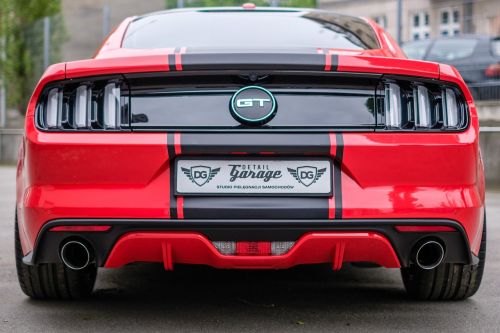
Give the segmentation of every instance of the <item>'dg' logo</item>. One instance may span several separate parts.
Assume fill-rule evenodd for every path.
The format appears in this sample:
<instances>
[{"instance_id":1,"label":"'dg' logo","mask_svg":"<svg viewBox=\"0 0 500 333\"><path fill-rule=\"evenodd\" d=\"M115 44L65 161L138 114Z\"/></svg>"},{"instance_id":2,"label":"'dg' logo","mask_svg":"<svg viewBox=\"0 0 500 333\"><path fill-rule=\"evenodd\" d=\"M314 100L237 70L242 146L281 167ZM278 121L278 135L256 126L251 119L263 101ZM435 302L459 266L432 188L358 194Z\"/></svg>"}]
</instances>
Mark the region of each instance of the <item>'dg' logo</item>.
<instances>
[{"instance_id":1,"label":"'dg' logo","mask_svg":"<svg viewBox=\"0 0 500 333\"><path fill-rule=\"evenodd\" d=\"M220 170L220 168L213 169L209 167L205 166L196 166L188 169L186 168L181 168L184 174L194 183L200 187L209 182Z\"/></svg>"},{"instance_id":2,"label":"'dg' logo","mask_svg":"<svg viewBox=\"0 0 500 333\"><path fill-rule=\"evenodd\" d=\"M319 169L315 167L309 166L302 166L295 169L287 168L289 172L298 182L307 187L314 183L326 172L326 168Z\"/></svg>"},{"instance_id":3,"label":"'dg' logo","mask_svg":"<svg viewBox=\"0 0 500 333\"><path fill-rule=\"evenodd\" d=\"M242 124L249 125L261 125L267 123L275 116L277 109L277 104L275 99L271 92L264 88L257 86L249 86L241 89L236 92L231 99L230 104L230 110L233 117Z\"/></svg>"}]
</instances>

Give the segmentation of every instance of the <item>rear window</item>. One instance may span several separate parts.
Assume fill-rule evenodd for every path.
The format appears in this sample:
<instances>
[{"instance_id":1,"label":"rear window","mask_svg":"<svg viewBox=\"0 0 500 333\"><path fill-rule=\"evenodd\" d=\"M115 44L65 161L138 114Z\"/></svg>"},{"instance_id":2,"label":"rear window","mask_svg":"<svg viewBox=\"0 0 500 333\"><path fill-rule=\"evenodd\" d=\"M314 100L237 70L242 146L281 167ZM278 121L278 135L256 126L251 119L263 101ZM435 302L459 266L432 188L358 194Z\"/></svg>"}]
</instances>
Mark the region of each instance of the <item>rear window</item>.
<instances>
[{"instance_id":1,"label":"rear window","mask_svg":"<svg viewBox=\"0 0 500 333\"><path fill-rule=\"evenodd\" d=\"M439 61L443 62L450 61L467 58L473 54L477 44L478 44L478 39L445 39L443 40L436 40L433 45L429 52L427 59L433 61Z\"/></svg>"},{"instance_id":2,"label":"rear window","mask_svg":"<svg viewBox=\"0 0 500 333\"><path fill-rule=\"evenodd\" d=\"M238 11L234 10L210 11L195 11L162 13L145 16L133 21L129 27L123 41L123 48L144 49L180 47L231 49L271 49L312 47L333 48L358 50L379 48L376 36L370 26L360 19L354 17L339 15L318 11L305 12L301 11Z\"/></svg>"},{"instance_id":3,"label":"rear window","mask_svg":"<svg viewBox=\"0 0 500 333\"><path fill-rule=\"evenodd\" d=\"M492 51L494 55L500 57L500 37L493 40L492 41Z\"/></svg>"}]
</instances>

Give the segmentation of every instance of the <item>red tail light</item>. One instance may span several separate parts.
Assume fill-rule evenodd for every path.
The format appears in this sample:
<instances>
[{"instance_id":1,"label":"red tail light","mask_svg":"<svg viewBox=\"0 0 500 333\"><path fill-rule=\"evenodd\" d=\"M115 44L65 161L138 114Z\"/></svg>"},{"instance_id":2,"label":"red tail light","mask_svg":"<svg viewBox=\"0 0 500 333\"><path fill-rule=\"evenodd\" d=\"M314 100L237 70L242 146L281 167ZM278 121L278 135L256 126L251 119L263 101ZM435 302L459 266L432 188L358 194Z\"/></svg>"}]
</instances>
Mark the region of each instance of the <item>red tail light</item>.
<instances>
[{"instance_id":1,"label":"red tail light","mask_svg":"<svg viewBox=\"0 0 500 333\"><path fill-rule=\"evenodd\" d=\"M485 75L490 78L500 77L500 63L495 63L497 64L491 64L485 71Z\"/></svg>"},{"instance_id":2,"label":"red tail light","mask_svg":"<svg viewBox=\"0 0 500 333\"><path fill-rule=\"evenodd\" d=\"M95 226L89 225L91 226L85 226L79 225L81 226L57 226L50 229L50 231L57 232L105 232L110 230L111 226Z\"/></svg>"},{"instance_id":3,"label":"red tail light","mask_svg":"<svg viewBox=\"0 0 500 333\"><path fill-rule=\"evenodd\" d=\"M456 229L452 227L446 226L395 226L395 229L400 232L451 232L456 231Z\"/></svg>"}]
</instances>

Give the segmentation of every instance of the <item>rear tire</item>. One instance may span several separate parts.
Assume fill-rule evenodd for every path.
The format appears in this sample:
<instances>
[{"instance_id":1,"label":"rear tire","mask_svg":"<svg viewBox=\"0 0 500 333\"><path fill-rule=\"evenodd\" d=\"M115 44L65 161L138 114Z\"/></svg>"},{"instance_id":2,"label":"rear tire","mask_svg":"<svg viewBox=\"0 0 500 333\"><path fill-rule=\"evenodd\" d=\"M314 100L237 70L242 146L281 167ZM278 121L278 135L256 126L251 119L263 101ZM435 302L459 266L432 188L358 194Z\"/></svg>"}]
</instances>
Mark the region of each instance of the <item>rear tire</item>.
<instances>
[{"instance_id":1,"label":"rear tire","mask_svg":"<svg viewBox=\"0 0 500 333\"><path fill-rule=\"evenodd\" d=\"M413 265L407 268L402 268L401 270L404 286L409 296L416 299L425 300L462 300L472 296L476 293L479 288L481 283L485 265L486 253L486 215L485 213L482 237L478 257L480 262L476 265L452 264L443 264L432 270L425 270Z\"/></svg>"},{"instance_id":2,"label":"rear tire","mask_svg":"<svg viewBox=\"0 0 500 333\"><path fill-rule=\"evenodd\" d=\"M16 265L18 278L21 289L27 296L37 299L61 299L65 300L72 299L80 299L89 296L92 292L96 280L97 268L95 265L90 265L84 269L76 271L68 268L64 265L59 263L42 264L31 266L22 262L23 255L21 247L17 218L16 216L15 229L15 247Z\"/></svg>"}]
</instances>

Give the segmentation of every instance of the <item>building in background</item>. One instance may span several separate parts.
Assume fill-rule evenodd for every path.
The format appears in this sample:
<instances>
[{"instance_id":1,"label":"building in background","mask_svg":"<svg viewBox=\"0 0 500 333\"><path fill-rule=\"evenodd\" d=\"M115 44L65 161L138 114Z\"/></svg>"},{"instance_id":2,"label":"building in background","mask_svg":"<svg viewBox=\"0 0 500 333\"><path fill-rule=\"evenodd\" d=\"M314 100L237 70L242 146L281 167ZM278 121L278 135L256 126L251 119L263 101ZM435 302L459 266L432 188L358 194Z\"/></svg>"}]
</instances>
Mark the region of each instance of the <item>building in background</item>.
<instances>
[{"instance_id":1,"label":"building in background","mask_svg":"<svg viewBox=\"0 0 500 333\"><path fill-rule=\"evenodd\" d=\"M500 36L500 0L402 0L402 41L418 40L440 36L450 36L464 34L485 34L495 36ZM319 0L319 7L325 9L349 15L370 17L387 30L392 36L397 37L397 0Z\"/></svg>"},{"instance_id":2,"label":"building in background","mask_svg":"<svg viewBox=\"0 0 500 333\"><path fill-rule=\"evenodd\" d=\"M63 49L63 61L69 61L90 58L102 42L104 33L118 24L126 17L132 16L165 9L166 4L165 0L74 0L62 0L62 9L64 18L66 25L66 33L67 37Z\"/></svg>"}]
</instances>

